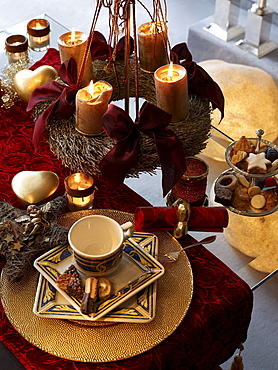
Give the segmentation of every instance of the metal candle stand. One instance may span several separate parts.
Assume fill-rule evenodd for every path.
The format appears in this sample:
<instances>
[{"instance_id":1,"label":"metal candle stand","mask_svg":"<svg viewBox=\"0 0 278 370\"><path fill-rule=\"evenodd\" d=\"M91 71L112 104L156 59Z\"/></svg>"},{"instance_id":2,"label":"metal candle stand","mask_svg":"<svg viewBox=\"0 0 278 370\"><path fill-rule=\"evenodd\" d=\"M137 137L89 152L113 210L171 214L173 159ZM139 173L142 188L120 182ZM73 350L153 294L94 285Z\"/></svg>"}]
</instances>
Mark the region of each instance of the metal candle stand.
<instances>
[{"instance_id":1,"label":"metal candle stand","mask_svg":"<svg viewBox=\"0 0 278 370\"><path fill-rule=\"evenodd\" d=\"M278 45L273 42L269 40L270 32L272 21L273 11L266 7L266 0L259 0L257 4L253 4L251 8L248 11L246 29L245 34L245 38L242 40L240 40L235 44L242 49L256 56L256 57L261 58L276 49Z\"/></svg>"},{"instance_id":2,"label":"metal candle stand","mask_svg":"<svg viewBox=\"0 0 278 370\"><path fill-rule=\"evenodd\" d=\"M240 5L240 0L216 0L215 6L214 23L212 23L208 26L203 28L212 34L217 37L225 41L228 41L237 37L244 33L244 28L238 25L238 20Z\"/></svg>"}]
</instances>

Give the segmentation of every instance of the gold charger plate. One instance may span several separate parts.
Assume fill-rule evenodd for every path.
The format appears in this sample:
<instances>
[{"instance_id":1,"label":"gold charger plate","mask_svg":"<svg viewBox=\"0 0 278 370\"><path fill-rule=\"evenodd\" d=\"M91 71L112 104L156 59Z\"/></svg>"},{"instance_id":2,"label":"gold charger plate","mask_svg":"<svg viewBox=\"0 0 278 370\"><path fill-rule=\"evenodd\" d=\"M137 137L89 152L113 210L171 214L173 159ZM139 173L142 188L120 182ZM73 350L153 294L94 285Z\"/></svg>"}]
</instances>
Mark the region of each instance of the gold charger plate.
<instances>
[{"instance_id":1,"label":"gold charger plate","mask_svg":"<svg viewBox=\"0 0 278 370\"><path fill-rule=\"evenodd\" d=\"M142 353L152 348L168 337L179 325L185 316L191 303L193 291L193 278L191 266L186 254L182 252L179 260L174 263L165 264L165 274L157 281L157 298L156 317L150 322L145 324L123 323L95 326L84 325L80 322L55 319L46 319L39 317L33 313L33 306L37 287L38 273L31 269L29 275L17 283L9 282L4 268L2 273L1 290L2 302L6 315L16 330L28 341L35 346L53 355L70 360L86 362L109 362L128 358ZM124 212L112 210L91 210L65 214L59 217L58 223L69 228L78 218L91 214L103 214L114 219L120 223L134 220L134 215ZM168 232L155 232L159 241L159 253L182 248L179 244Z\"/></svg>"}]
</instances>

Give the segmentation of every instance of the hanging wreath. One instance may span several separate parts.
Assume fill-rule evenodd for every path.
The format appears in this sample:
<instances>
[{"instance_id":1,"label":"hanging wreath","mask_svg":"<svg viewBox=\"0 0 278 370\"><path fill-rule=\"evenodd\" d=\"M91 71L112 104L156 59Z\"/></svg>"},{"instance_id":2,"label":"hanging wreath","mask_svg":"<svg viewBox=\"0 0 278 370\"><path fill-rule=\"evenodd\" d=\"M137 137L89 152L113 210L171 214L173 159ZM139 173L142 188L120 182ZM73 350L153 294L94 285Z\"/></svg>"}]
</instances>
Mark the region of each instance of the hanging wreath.
<instances>
[{"instance_id":1,"label":"hanging wreath","mask_svg":"<svg viewBox=\"0 0 278 370\"><path fill-rule=\"evenodd\" d=\"M80 73L76 76L73 60L64 63L58 72L63 83L52 82L34 91L29 102L28 110L34 109L34 116L36 120L33 140L36 148L45 132L51 149L63 163L74 171L106 176L113 188L127 177L135 177L144 172L153 173L159 166L162 170L163 193L164 197L185 171L185 156L197 155L205 148L211 126L211 109L219 108L223 119L224 109L224 98L219 87L202 68L192 61L192 57L185 43L180 44L171 49L171 59L185 67L187 71L190 97L188 117L179 123L170 123L171 117L155 105L155 90L153 74L138 69L137 48L136 44L127 32L118 42L119 25L113 21L117 18L125 27L130 15L130 8L135 3L128 1L115 1L113 10L118 17L112 16L112 30L109 44L95 28L96 20L103 2L98 2ZM74 98L80 86L88 54L92 55L94 82L104 80L113 86L112 103L103 117L104 132L96 136L84 136L75 130ZM135 122L126 114L114 106L113 102L124 99L128 100L133 97L136 101ZM160 2L155 2L155 14L164 23ZM139 97L146 101L139 115L138 103ZM106 4L112 13L112 0ZM121 117L119 121L112 116ZM110 126L113 120L114 128ZM134 21L133 28L137 29Z\"/></svg>"}]
</instances>

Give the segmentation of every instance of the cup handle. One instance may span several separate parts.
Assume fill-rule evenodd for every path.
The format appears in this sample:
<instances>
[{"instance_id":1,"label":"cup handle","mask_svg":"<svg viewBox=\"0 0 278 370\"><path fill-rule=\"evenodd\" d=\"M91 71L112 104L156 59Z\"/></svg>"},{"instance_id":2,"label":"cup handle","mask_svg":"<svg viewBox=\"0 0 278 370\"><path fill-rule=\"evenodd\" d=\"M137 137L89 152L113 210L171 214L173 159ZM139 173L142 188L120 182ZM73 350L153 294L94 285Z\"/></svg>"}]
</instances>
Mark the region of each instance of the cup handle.
<instances>
[{"instance_id":1,"label":"cup handle","mask_svg":"<svg viewBox=\"0 0 278 370\"><path fill-rule=\"evenodd\" d=\"M125 241L133 235L134 231L134 226L132 222L127 222L121 225L122 230L123 228L124 233L123 233L124 235L123 239L125 240L122 241Z\"/></svg>"}]
</instances>

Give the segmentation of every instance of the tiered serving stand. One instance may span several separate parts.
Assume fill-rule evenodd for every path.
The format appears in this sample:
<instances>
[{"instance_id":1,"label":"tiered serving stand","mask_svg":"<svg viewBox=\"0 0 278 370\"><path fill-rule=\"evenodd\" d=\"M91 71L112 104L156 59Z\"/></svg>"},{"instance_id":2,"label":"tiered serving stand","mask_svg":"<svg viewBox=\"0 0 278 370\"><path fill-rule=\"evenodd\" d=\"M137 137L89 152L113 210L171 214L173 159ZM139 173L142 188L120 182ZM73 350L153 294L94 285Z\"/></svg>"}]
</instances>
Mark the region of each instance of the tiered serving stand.
<instances>
[{"instance_id":1,"label":"tiered serving stand","mask_svg":"<svg viewBox=\"0 0 278 370\"><path fill-rule=\"evenodd\" d=\"M278 204L276 206L266 211L260 212L256 212L251 210L241 211L231 206L227 206L229 217L229 222L228 227L224 229L224 234L227 240L231 245L239 250L244 254L252 257L256 257L249 265L257 270L269 273L278 268L275 257L278 253L276 248L277 242L277 236L276 229ZM252 182L256 179L260 179L270 177L276 177L278 170L264 174L251 174L239 168L231 162L231 151L235 142L232 142L227 148L225 154L226 161L233 170L243 175ZM260 139L262 143L277 150L278 150L278 146L273 143L263 139ZM247 138L255 143L258 139L258 137L254 138ZM229 171L232 169L228 169L224 173ZM223 176L223 172L222 174L219 177Z\"/></svg>"}]
</instances>

